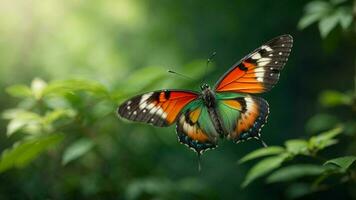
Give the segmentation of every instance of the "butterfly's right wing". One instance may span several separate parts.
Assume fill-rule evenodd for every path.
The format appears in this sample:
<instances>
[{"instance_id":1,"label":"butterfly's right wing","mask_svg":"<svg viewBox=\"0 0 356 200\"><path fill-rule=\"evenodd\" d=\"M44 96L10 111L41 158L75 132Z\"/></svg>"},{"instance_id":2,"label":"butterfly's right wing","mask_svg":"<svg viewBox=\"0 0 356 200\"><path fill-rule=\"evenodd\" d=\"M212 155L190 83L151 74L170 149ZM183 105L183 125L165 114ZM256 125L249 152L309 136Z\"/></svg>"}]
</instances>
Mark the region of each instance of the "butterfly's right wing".
<instances>
[{"instance_id":1,"label":"butterfly's right wing","mask_svg":"<svg viewBox=\"0 0 356 200\"><path fill-rule=\"evenodd\" d=\"M178 136L179 142L187 146L199 154L209 149L214 149L217 145L218 133L217 133L211 120L208 112L206 107L203 103L201 99L196 99L198 100L193 101L186 106L181 113L177 120L177 124L176 128Z\"/></svg>"}]
</instances>

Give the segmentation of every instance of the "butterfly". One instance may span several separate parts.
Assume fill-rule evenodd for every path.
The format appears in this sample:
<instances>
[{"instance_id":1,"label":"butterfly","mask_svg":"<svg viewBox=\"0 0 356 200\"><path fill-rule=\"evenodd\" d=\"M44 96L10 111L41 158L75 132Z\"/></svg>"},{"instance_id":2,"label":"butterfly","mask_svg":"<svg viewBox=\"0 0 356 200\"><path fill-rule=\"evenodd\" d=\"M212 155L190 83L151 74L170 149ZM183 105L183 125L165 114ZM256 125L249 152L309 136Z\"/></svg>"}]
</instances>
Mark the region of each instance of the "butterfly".
<instances>
[{"instance_id":1,"label":"butterfly","mask_svg":"<svg viewBox=\"0 0 356 200\"><path fill-rule=\"evenodd\" d=\"M147 123L159 127L165 127L176 123L176 130L179 142L186 145L200 155L205 151L217 147L218 138L226 138L236 143L253 138L258 139L265 146L261 138L261 129L267 121L269 110L269 105L263 98L252 95L269 91L279 80L280 73L287 61L290 54L293 43L293 38L289 35L282 35L269 41L252 52L233 65L217 82L212 89L207 83L200 86L201 92L185 90L162 90L150 92L136 96L122 103L118 109L118 115L129 120L134 121Z\"/></svg>"}]
</instances>

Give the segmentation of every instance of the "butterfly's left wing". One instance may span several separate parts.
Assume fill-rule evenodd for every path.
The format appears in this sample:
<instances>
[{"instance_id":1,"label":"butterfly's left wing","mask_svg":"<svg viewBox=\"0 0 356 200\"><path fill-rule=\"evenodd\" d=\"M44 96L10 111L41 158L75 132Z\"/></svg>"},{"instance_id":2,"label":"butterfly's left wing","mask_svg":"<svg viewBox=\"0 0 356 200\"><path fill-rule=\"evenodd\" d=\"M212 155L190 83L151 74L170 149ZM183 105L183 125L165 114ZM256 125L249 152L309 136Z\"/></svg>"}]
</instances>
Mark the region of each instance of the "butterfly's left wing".
<instances>
[{"instance_id":1,"label":"butterfly's left wing","mask_svg":"<svg viewBox=\"0 0 356 200\"><path fill-rule=\"evenodd\" d=\"M161 90L138 95L126 101L119 106L118 113L121 117L134 121L148 123L157 126L161 127L170 125L176 121L177 117L183 108L189 103L198 97L197 93L192 91L174 90Z\"/></svg>"},{"instance_id":2,"label":"butterfly's left wing","mask_svg":"<svg viewBox=\"0 0 356 200\"><path fill-rule=\"evenodd\" d=\"M278 81L280 72L287 61L293 44L293 38L289 35L282 35L271 40L248 55L235 64L217 83L215 87L215 91L220 92L229 92L252 93L261 93L270 90Z\"/></svg>"}]
</instances>

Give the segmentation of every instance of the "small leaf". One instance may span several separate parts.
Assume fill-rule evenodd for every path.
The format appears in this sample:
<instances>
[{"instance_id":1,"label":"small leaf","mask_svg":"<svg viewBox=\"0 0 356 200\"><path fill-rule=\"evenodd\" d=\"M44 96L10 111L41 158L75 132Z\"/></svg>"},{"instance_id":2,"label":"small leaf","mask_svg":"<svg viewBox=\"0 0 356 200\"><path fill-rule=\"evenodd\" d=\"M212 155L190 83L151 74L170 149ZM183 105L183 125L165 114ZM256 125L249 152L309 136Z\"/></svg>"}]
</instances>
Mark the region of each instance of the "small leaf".
<instances>
[{"instance_id":1,"label":"small leaf","mask_svg":"<svg viewBox=\"0 0 356 200\"><path fill-rule=\"evenodd\" d=\"M336 91L327 90L329 91L325 91L320 95L319 100L322 105L326 107L331 107L341 105L351 105L352 103L352 96Z\"/></svg>"},{"instance_id":2,"label":"small leaf","mask_svg":"<svg viewBox=\"0 0 356 200\"><path fill-rule=\"evenodd\" d=\"M262 160L252 167L252 168L247 174L244 181L241 186L244 187L245 187L253 181L258 178L268 173L277 168L288 158L288 154L284 153L276 156L266 158Z\"/></svg>"},{"instance_id":3,"label":"small leaf","mask_svg":"<svg viewBox=\"0 0 356 200\"><path fill-rule=\"evenodd\" d=\"M77 141L71 145L65 150L62 160L62 164L65 165L70 162L82 156L86 153L90 151L94 146L94 144L91 140L84 138Z\"/></svg>"},{"instance_id":4,"label":"small leaf","mask_svg":"<svg viewBox=\"0 0 356 200\"><path fill-rule=\"evenodd\" d=\"M338 16L341 27L345 30L351 26L353 18L352 11L351 7L348 7L344 6L346 7L341 7L336 11L336 15Z\"/></svg>"},{"instance_id":5,"label":"small leaf","mask_svg":"<svg viewBox=\"0 0 356 200\"><path fill-rule=\"evenodd\" d=\"M307 149L308 151L308 142L306 140L298 139L292 139L294 140L289 140L285 142L285 145L288 152L294 155L303 154L308 154Z\"/></svg>"},{"instance_id":6,"label":"small leaf","mask_svg":"<svg viewBox=\"0 0 356 200\"><path fill-rule=\"evenodd\" d=\"M47 83L41 79L40 78L36 78L32 81L31 85L31 89L34 96L37 100L42 98L43 92L46 87L47 87Z\"/></svg>"},{"instance_id":7,"label":"small leaf","mask_svg":"<svg viewBox=\"0 0 356 200\"><path fill-rule=\"evenodd\" d=\"M333 139L333 138L342 133L343 129L342 127L338 127L320 134L309 139L308 143L309 149L312 149L321 150L336 143L337 141Z\"/></svg>"},{"instance_id":8,"label":"small leaf","mask_svg":"<svg viewBox=\"0 0 356 200\"><path fill-rule=\"evenodd\" d=\"M28 97L32 96L32 92L30 88L28 86L24 85L15 85L11 86L7 88L6 87L6 92L12 96L14 97L18 97L22 98L24 97Z\"/></svg>"},{"instance_id":9,"label":"small leaf","mask_svg":"<svg viewBox=\"0 0 356 200\"><path fill-rule=\"evenodd\" d=\"M286 181L289 181L297 179L301 177L308 176L318 175L324 172L325 168L321 166L317 165L305 164L297 164L299 165L295 165L289 166L279 169L271 174L267 179L267 182L270 183Z\"/></svg>"},{"instance_id":10,"label":"small leaf","mask_svg":"<svg viewBox=\"0 0 356 200\"><path fill-rule=\"evenodd\" d=\"M322 18L319 23L319 30L322 37L322 38L326 38L329 33L337 26L339 19L337 15L337 14L334 13L330 15Z\"/></svg>"},{"instance_id":11,"label":"small leaf","mask_svg":"<svg viewBox=\"0 0 356 200\"><path fill-rule=\"evenodd\" d=\"M64 136L60 134L50 134L52 135L42 137L32 138L28 140L23 140L19 142L14 144L12 148L3 151L1 156L0 163L0 172L7 170L14 167L19 168L25 167L26 165L39 156L39 154L54 146L54 145L58 143L62 140Z\"/></svg>"},{"instance_id":12,"label":"small leaf","mask_svg":"<svg viewBox=\"0 0 356 200\"><path fill-rule=\"evenodd\" d=\"M240 159L238 163L240 164L248 161L254 159L265 156L279 154L285 152L285 149L281 147L277 146L270 146L266 148L261 148L254 151L246 155L242 158Z\"/></svg>"},{"instance_id":13,"label":"small leaf","mask_svg":"<svg viewBox=\"0 0 356 200\"><path fill-rule=\"evenodd\" d=\"M27 126L31 126L35 125L39 126L41 122L41 117L37 114L35 113L22 110L16 110L16 115L15 115L11 117L15 117L8 123L7 128L7 133L6 131L7 136L11 136L14 133Z\"/></svg>"},{"instance_id":14,"label":"small leaf","mask_svg":"<svg viewBox=\"0 0 356 200\"><path fill-rule=\"evenodd\" d=\"M91 93L101 97L108 96L108 92L105 86L95 81L83 79L70 79L66 80L59 80L51 82L45 90L43 95L61 95L75 92L80 91L90 92Z\"/></svg>"},{"instance_id":15,"label":"small leaf","mask_svg":"<svg viewBox=\"0 0 356 200\"><path fill-rule=\"evenodd\" d=\"M329 130L334 127L335 127L335 125L339 123L339 122L338 118L332 115L326 114L317 114L315 115L309 119L306 125L306 128L307 132L312 133L317 133L323 131Z\"/></svg>"},{"instance_id":16,"label":"small leaf","mask_svg":"<svg viewBox=\"0 0 356 200\"><path fill-rule=\"evenodd\" d=\"M316 0L318 1L312 1L305 6L305 9L306 13L322 13L326 14L327 13L332 9L331 5L327 2L326 1L322 1Z\"/></svg>"},{"instance_id":17,"label":"small leaf","mask_svg":"<svg viewBox=\"0 0 356 200\"><path fill-rule=\"evenodd\" d=\"M321 19L323 17L323 13L319 12L315 13L306 13L299 21L297 26L299 30L305 29L307 27Z\"/></svg>"},{"instance_id":18,"label":"small leaf","mask_svg":"<svg viewBox=\"0 0 356 200\"><path fill-rule=\"evenodd\" d=\"M352 164L356 161L356 156L343 156L345 157L341 157L326 161L324 164L325 165L332 164L337 166L341 168L342 171L345 171L349 169Z\"/></svg>"}]
</instances>

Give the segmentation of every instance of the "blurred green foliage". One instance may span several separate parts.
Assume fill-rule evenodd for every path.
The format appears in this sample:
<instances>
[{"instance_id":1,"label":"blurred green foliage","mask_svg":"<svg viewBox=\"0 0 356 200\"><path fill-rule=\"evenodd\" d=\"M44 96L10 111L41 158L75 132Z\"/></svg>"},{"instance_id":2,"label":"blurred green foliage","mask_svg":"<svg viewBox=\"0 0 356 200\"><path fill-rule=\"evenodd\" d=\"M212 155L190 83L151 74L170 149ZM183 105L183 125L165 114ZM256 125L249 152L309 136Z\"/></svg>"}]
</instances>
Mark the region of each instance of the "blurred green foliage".
<instances>
[{"instance_id":1,"label":"blurred green foliage","mask_svg":"<svg viewBox=\"0 0 356 200\"><path fill-rule=\"evenodd\" d=\"M202 2L185 0L173 2L159 0L147 1L111 0L103 1L15 0L2 0L0 4L0 97L2 115L0 141L0 199L237 199L355 199L356 162L356 84L355 59L356 51L355 22L356 2L351 0L309 1L206 1ZM216 150L203 154L202 172L198 172L196 155L178 142L173 127L162 129L120 120L116 116L116 110L119 103L131 96L143 92L165 88L197 89L205 72L206 60L213 51L217 52L214 62L208 67L208 82L212 83L236 61L267 40L285 33L293 35L295 43L290 59L282 73L280 83L270 92L263 96L269 101L271 112L268 123L262 130L263 139L271 146L262 149L257 142L251 141L238 145L223 141ZM168 74L166 70L174 70L194 78L190 80Z\"/></svg>"}]
</instances>

